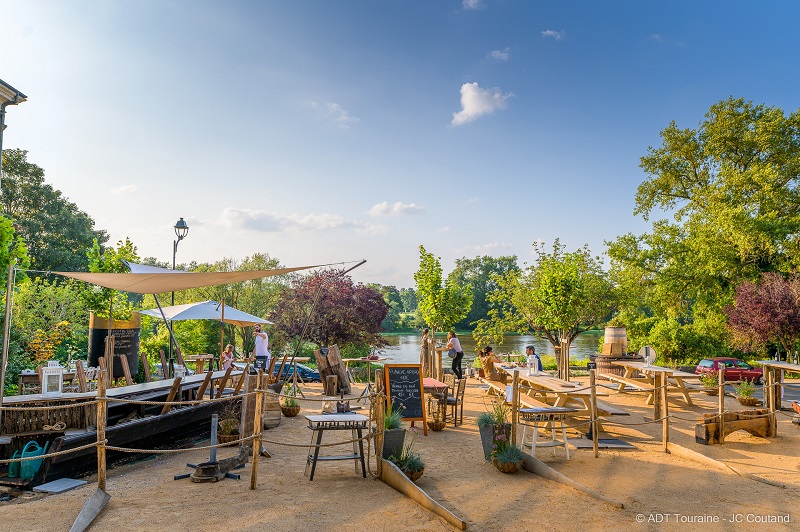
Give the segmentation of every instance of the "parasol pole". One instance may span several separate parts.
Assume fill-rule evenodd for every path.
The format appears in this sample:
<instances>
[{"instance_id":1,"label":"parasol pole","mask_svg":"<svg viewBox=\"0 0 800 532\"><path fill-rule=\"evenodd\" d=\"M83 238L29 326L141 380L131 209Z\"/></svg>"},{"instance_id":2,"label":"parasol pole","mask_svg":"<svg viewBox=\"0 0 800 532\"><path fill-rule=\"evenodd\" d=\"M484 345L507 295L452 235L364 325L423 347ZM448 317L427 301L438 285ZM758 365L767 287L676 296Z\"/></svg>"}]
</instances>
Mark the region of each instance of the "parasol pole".
<instances>
[{"instance_id":1,"label":"parasol pole","mask_svg":"<svg viewBox=\"0 0 800 532\"><path fill-rule=\"evenodd\" d=\"M152 294L167 328L172 342L175 344L176 348L179 347L174 335L171 325L171 321L167 320L165 314L156 294ZM162 372L166 372L166 368L162 368ZM170 363L172 360L170 358Z\"/></svg>"},{"instance_id":2,"label":"parasol pole","mask_svg":"<svg viewBox=\"0 0 800 532\"><path fill-rule=\"evenodd\" d=\"M222 370L223 357L224 347L224 317L225 303L223 297L218 305L216 309L221 309L220 328L220 350L219 369Z\"/></svg>"}]
</instances>

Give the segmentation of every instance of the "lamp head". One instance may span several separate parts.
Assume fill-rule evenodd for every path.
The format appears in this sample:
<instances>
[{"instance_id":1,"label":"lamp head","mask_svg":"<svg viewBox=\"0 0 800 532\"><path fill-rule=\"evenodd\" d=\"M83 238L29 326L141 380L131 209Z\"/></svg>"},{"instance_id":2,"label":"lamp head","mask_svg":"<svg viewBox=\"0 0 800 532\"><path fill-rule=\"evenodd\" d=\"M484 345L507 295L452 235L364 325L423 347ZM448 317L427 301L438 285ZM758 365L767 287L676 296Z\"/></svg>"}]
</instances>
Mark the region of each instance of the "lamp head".
<instances>
[{"instance_id":1,"label":"lamp head","mask_svg":"<svg viewBox=\"0 0 800 532\"><path fill-rule=\"evenodd\" d=\"M179 241L186 237L188 233L189 227L182 217L181 217L174 227L175 233Z\"/></svg>"}]
</instances>

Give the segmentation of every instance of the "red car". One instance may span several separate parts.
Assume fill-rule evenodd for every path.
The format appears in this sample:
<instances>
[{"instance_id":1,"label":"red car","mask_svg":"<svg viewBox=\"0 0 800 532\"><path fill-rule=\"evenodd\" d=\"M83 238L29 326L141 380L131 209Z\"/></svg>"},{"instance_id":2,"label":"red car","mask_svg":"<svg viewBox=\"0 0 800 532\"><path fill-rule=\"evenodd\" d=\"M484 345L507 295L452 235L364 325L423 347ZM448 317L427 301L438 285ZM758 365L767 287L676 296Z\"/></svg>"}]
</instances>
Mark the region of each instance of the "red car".
<instances>
[{"instance_id":1,"label":"red car","mask_svg":"<svg viewBox=\"0 0 800 532\"><path fill-rule=\"evenodd\" d=\"M716 357L716 358L705 359L701 360L696 369L694 374L717 373L720 367L724 367L725 382L747 380L751 381L757 384L761 384L763 379L763 369L759 368L753 367L741 360L733 358Z\"/></svg>"}]
</instances>

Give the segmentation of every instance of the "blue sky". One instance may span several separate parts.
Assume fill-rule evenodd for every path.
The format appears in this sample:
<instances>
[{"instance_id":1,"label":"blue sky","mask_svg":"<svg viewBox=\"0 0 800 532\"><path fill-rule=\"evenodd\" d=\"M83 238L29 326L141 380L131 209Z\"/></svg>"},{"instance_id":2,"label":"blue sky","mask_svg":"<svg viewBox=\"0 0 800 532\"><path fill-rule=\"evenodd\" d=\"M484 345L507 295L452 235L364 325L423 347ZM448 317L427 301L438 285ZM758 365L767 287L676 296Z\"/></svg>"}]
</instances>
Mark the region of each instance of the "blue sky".
<instances>
[{"instance_id":1,"label":"blue sky","mask_svg":"<svg viewBox=\"0 0 800 532\"><path fill-rule=\"evenodd\" d=\"M518 255L521 262L532 260L533 242L560 239L571 250L587 244L596 255L605 251L605 242L627 232L642 233L649 226L633 215L635 189L645 177L638 162L672 119L681 127L695 127L711 104L732 95L792 111L800 108L799 33L796 28L800 6L795 2L690 1L636 2L470 0L340 1L78 1L1 0L0 5L0 78L25 93L29 101L8 110L4 147L29 149L29 160L45 168L46 179L91 216L116 241L129 236L142 254L171 262L173 223L183 216L192 228L178 250L178 262L207 261L266 252L290 266L368 259L352 276L359 281L412 287L420 243L441 258L446 273L459 257Z\"/></svg>"}]
</instances>

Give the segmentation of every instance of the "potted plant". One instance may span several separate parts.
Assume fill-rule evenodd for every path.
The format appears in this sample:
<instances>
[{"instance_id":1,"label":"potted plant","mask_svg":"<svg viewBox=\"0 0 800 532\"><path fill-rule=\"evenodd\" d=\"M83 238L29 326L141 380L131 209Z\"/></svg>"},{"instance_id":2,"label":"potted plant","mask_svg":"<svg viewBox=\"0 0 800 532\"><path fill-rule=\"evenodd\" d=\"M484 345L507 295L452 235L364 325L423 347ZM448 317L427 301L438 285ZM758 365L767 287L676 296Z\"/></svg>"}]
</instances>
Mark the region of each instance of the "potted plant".
<instances>
[{"instance_id":1,"label":"potted plant","mask_svg":"<svg viewBox=\"0 0 800 532\"><path fill-rule=\"evenodd\" d=\"M300 411L300 406L299 402L296 398L294 389L287 382L285 388L286 395L283 400L281 407L282 414L287 417L294 417L298 415Z\"/></svg>"},{"instance_id":2,"label":"potted plant","mask_svg":"<svg viewBox=\"0 0 800 532\"><path fill-rule=\"evenodd\" d=\"M218 426L217 439L218 443L229 443L239 439L239 434L241 407L240 401L229 401L219 415L218 422Z\"/></svg>"},{"instance_id":3,"label":"potted plant","mask_svg":"<svg viewBox=\"0 0 800 532\"><path fill-rule=\"evenodd\" d=\"M704 373L700 378L702 384L706 389L704 390L706 394L713 396L717 396L719 392L719 383L718 376L714 373Z\"/></svg>"},{"instance_id":4,"label":"potted plant","mask_svg":"<svg viewBox=\"0 0 800 532\"><path fill-rule=\"evenodd\" d=\"M413 447L416 437L416 432L412 427L411 431L412 435L409 442L403 446L399 455L392 455L387 459L394 463L412 482L416 482L423 474L425 465L419 454L413 452Z\"/></svg>"},{"instance_id":5,"label":"potted plant","mask_svg":"<svg viewBox=\"0 0 800 532\"><path fill-rule=\"evenodd\" d=\"M499 433L495 436L491 458L492 464L500 471L504 473L514 473L518 471L522 464L523 458L523 453L521 449L515 445L509 442L508 434Z\"/></svg>"},{"instance_id":6,"label":"potted plant","mask_svg":"<svg viewBox=\"0 0 800 532\"><path fill-rule=\"evenodd\" d=\"M382 457L387 459L391 456L400 456L404 445L406 429L402 427L403 409L402 405L395 407L391 403L389 411L384 417L384 441Z\"/></svg>"},{"instance_id":7,"label":"potted plant","mask_svg":"<svg viewBox=\"0 0 800 532\"><path fill-rule=\"evenodd\" d=\"M496 398L492 404L490 411L481 413L476 421L478 425L484 452L485 459L490 462L494 446L495 439L498 434L504 434L506 438L510 437L511 428L511 424L506 421L509 411L509 407L503 398Z\"/></svg>"},{"instance_id":8,"label":"potted plant","mask_svg":"<svg viewBox=\"0 0 800 532\"><path fill-rule=\"evenodd\" d=\"M758 403L758 399L752 396L756 387L752 380L741 380L734 385L734 389L738 400L743 406L756 406Z\"/></svg>"}]
</instances>

